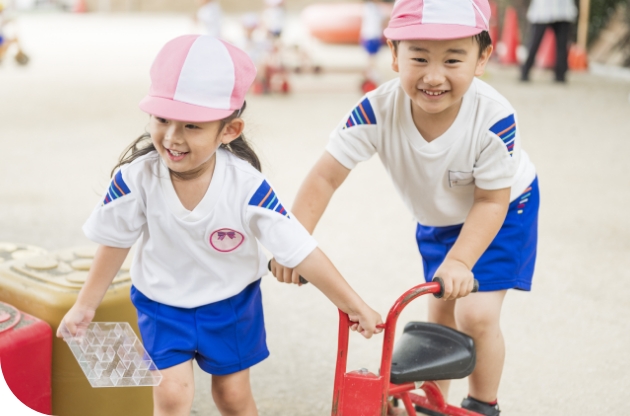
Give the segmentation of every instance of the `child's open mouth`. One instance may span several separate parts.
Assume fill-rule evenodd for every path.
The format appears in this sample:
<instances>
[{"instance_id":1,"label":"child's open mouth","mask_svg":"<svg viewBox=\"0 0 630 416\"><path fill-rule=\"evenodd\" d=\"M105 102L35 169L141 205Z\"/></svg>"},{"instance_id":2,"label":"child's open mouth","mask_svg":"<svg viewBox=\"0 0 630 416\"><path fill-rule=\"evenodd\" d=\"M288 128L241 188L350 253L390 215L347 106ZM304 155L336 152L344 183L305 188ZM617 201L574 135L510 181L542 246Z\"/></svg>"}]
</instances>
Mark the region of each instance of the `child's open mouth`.
<instances>
[{"instance_id":1,"label":"child's open mouth","mask_svg":"<svg viewBox=\"0 0 630 416\"><path fill-rule=\"evenodd\" d=\"M167 152L171 160L176 161L182 160L188 152L179 152L174 150L168 149L166 149Z\"/></svg>"},{"instance_id":2,"label":"child's open mouth","mask_svg":"<svg viewBox=\"0 0 630 416\"><path fill-rule=\"evenodd\" d=\"M420 91L427 95L431 97L437 97L443 95L449 91L444 90L434 91L429 90L425 90L421 89Z\"/></svg>"}]
</instances>

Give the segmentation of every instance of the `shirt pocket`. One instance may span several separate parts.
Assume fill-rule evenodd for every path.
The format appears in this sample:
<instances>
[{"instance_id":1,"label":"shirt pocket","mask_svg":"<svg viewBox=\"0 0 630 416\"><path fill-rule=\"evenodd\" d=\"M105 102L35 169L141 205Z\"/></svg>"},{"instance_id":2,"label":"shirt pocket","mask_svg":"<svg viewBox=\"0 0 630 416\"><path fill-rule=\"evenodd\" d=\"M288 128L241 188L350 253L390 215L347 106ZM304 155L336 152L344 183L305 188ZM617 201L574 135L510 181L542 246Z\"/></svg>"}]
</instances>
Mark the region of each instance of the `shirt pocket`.
<instances>
[{"instance_id":1,"label":"shirt pocket","mask_svg":"<svg viewBox=\"0 0 630 416\"><path fill-rule=\"evenodd\" d=\"M451 171L449 170L448 175L449 173L449 187L453 188L454 187L470 185L474 182L473 172Z\"/></svg>"}]
</instances>

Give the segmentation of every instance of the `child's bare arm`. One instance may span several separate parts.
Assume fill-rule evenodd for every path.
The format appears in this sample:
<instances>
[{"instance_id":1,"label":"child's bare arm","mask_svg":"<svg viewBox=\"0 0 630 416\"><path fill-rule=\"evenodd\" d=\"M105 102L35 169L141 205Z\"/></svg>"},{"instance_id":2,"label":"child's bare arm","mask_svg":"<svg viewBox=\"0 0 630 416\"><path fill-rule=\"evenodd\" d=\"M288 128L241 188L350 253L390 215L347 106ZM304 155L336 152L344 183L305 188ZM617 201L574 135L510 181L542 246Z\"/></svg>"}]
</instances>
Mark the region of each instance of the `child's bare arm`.
<instances>
[{"instance_id":1,"label":"child's bare arm","mask_svg":"<svg viewBox=\"0 0 630 416\"><path fill-rule=\"evenodd\" d=\"M451 300L468 295L473 287L474 277L471 271L477 261L485 251L497 234L505 219L509 205L510 187L498 190L486 190L476 187L475 189L473 206L465 221L459 236L454 245L447 255L444 261L435 274L443 279L445 287L443 300Z\"/></svg>"},{"instance_id":2,"label":"child's bare arm","mask_svg":"<svg viewBox=\"0 0 630 416\"><path fill-rule=\"evenodd\" d=\"M370 338L373 334L382 332L376 326L382 323L381 316L367 305L362 299L351 287L338 271L327 257L320 249L317 248L306 257L295 269L297 273L301 274L327 296L339 309L348 314L351 321L359 323L356 325L352 325L352 329L357 331L367 338ZM281 266L273 262L272 269Z\"/></svg>"},{"instance_id":3,"label":"child's bare arm","mask_svg":"<svg viewBox=\"0 0 630 416\"><path fill-rule=\"evenodd\" d=\"M82 288L74 304L64 317L57 332L57 336L61 337L61 330L64 325L72 334L76 334L78 326L85 326L91 322L95 314L97 308L105 295L110 284L118 272L129 252L130 248L118 248L100 245L97 251L94 260L85 283Z\"/></svg>"},{"instance_id":4,"label":"child's bare arm","mask_svg":"<svg viewBox=\"0 0 630 416\"><path fill-rule=\"evenodd\" d=\"M337 189L345 180L351 171L345 167L327 152L325 152L311 170L300 187L294 204L292 208L292 213L308 231L312 234L316 226L323 214L334 193ZM278 265L273 270L273 274L280 282L291 283L299 283L299 273L292 269Z\"/></svg>"}]
</instances>

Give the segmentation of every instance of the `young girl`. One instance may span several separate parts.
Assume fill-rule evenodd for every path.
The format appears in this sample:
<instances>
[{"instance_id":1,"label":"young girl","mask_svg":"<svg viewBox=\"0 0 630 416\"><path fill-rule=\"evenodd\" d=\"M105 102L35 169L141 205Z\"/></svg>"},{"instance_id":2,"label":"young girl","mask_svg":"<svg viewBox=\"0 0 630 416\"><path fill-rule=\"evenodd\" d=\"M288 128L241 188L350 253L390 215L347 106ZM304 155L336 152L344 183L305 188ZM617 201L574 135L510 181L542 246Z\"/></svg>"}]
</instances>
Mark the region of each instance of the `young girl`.
<instances>
[{"instance_id":1,"label":"young girl","mask_svg":"<svg viewBox=\"0 0 630 416\"><path fill-rule=\"evenodd\" d=\"M196 359L201 368L212 375L212 394L222 415L257 415L249 382L249 367L268 357L260 291L260 277L266 274L267 261L259 242L269 249L280 264L295 268L355 322L354 328L367 338L380 331L376 327L382 320L349 286L300 223L283 207L274 191L260 171L260 162L242 136L244 122L240 117L245 107L244 97L255 76L254 65L244 52L231 45L210 36L186 35L172 40L160 51L151 69L152 84L148 96L141 101L140 108L150 114L148 133L136 140L121 157L107 193L83 227L88 238L100 244L88 278L75 303L63 319L58 336L63 325L73 334L92 320L98 306L131 247L138 240L137 253L131 269L132 281L131 298L138 311L138 323L145 347L163 375L162 383L154 389L154 415L189 415L194 392L192 359Z\"/></svg>"}]
</instances>

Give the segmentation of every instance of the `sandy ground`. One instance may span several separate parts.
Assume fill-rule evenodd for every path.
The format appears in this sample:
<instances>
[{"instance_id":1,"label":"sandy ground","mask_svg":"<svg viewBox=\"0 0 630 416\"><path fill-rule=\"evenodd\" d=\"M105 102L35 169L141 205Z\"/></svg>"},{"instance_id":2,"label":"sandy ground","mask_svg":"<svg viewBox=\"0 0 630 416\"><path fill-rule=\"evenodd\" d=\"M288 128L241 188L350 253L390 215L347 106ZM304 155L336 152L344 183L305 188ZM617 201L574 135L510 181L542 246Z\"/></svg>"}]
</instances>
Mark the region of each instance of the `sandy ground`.
<instances>
[{"instance_id":1,"label":"sandy ground","mask_svg":"<svg viewBox=\"0 0 630 416\"><path fill-rule=\"evenodd\" d=\"M630 203L630 176L625 165L630 149L630 82L586 74L571 74L569 86L552 85L550 73L536 73L531 85L518 84L516 68L491 67L485 79L503 93L518 111L524 145L538 168L542 190L539 255L532 293L510 292L506 300L502 323L507 345L507 357L499 398L505 415L630 415L627 391L630 387L629 329L630 225L626 209ZM52 249L87 243L80 229L108 183L108 174L122 149L143 130L148 118L136 106L149 87L148 68L155 53L166 40L191 30L186 16L38 15L25 16L20 23L25 48L32 56L32 63L23 69L8 60L0 66L0 240L26 242ZM377 157L357 167L335 197L315 234L321 246L365 300L384 315L399 294L422 280L421 260L415 248L413 219L400 202ZM279 284L265 277L263 285L270 358L252 369L253 390L262 415L326 415L330 410L336 343L337 310L313 286L297 287ZM251 96L246 117L248 134L262 159L264 170L289 207L304 175L323 151L329 132L360 97L358 73L293 77L294 93L288 96ZM313 56L326 67L360 67L365 60L360 48L313 45ZM349 367L378 371L380 338L368 342L355 335L351 341ZM193 415L219 415L212 403L208 377L199 372ZM426 318L426 303L421 299L406 310L400 323ZM452 389L450 401L458 403L466 392L465 381L457 381ZM384 78L392 77L386 51L380 56ZM372 195L387 203L374 206Z\"/></svg>"}]
</instances>

